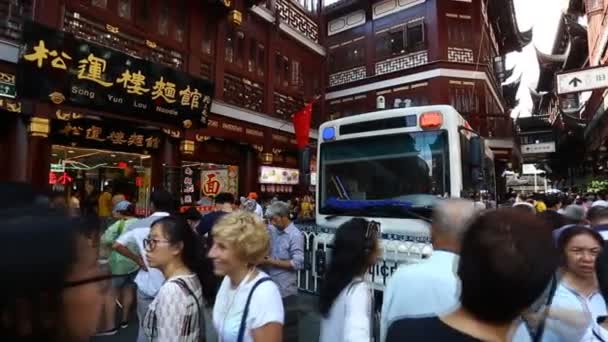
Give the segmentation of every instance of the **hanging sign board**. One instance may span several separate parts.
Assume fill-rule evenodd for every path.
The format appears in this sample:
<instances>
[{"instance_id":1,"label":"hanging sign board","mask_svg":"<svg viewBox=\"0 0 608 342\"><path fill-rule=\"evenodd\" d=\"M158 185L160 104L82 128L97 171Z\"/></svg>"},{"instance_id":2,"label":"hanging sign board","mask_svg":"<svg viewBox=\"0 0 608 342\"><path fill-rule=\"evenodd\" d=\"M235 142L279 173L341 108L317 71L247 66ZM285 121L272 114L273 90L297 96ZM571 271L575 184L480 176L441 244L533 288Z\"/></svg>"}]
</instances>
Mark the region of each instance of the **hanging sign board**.
<instances>
[{"instance_id":1,"label":"hanging sign board","mask_svg":"<svg viewBox=\"0 0 608 342\"><path fill-rule=\"evenodd\" d=\"M120 113L126 116L153 122L173 125L188 128L206 127L208 114L211 105L213 86L211 82L168 67L128 55L115 50L75 38L72 34L54 30L33 22L25 22L23 32L23 47L19 62L17 88L20 97L41 99L57 104L65 103L75 106L113 113Z\"/></svg>"}]
</instances>

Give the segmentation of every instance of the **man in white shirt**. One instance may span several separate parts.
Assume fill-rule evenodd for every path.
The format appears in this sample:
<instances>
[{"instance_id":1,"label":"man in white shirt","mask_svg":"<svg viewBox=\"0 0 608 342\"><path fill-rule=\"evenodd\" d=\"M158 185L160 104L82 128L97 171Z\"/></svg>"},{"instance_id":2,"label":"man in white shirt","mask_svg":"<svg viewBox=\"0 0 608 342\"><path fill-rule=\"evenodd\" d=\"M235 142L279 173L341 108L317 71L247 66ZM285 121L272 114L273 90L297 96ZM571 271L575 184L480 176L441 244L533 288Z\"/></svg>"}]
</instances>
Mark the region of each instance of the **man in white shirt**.
<instances>
[{"instance_id":1,"label":"man in white shirt","mask_svg":"<svg viewBox=\"0 0 608 342\"><path fill-rule=\"evenodd\" d=\"M388 328L393 321L406 317L426 317L440 315L451 311L459 305L460 283L457 275L458 259L461 238L473 217L478 211L472 201L458 199L450 199L437 204L434 210L431 234L434 251L430 258L413 265L405 265L400 267L389 280L385 289L381 317L381 342L385 341Z\"/></svg>"},{"instance_id":2,"label":"man in white shirt","mask_svg":"<svg viewBox=\"0 0 608 342\"><path fill-rule=\"evenodd\" d=\"M151 196L152 208L154 213L148 217L135 222L130 226L128 231L122 234L113 245L113 249L119 253L131 259L139 265L140 269L135 279L137 286L137 313L140 324L139 328L137 342L143 342L147 341L141 325L150 304L160 289L165 280L164 276L159 269L148 267L146 256L146 251L144 247L144 240L149 237L151 225L157 220L163 217L169 216L174 209L175 203L171 194L164 190L158 190L153 192ZM127 248L128 244L133 244L137 246L139 250L139 255L132 252Z\"/></svg>"}]
</instances>

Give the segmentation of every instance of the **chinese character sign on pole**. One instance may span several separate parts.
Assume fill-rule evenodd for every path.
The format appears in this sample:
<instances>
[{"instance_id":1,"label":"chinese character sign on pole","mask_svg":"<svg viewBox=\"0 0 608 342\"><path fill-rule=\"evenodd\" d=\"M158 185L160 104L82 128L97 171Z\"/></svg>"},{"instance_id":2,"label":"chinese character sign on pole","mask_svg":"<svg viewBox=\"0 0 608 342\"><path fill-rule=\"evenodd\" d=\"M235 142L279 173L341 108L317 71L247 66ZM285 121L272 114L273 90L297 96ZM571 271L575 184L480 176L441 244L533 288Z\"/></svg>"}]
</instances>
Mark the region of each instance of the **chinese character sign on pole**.
<instances>
[{"instance_id":1,"label":"chinese character sign on pole","mask_svg":"<svg viewBox=\"0 0 608 342\"><path fill-rule=\"evenodd\" d=\"M19 74L17 78L17 88L21 97L41 99L58 104L65 103L82 107L114 113L118 113L152 122L175 125L186 128L195 127L206 127L213 91L213 84L205 80L171 68L127 55L112 49L87 42L76 38L71 34L54 30L33 22L25 22L23 30L23 47L19 63Z\"/></svg>"}]
</instances>

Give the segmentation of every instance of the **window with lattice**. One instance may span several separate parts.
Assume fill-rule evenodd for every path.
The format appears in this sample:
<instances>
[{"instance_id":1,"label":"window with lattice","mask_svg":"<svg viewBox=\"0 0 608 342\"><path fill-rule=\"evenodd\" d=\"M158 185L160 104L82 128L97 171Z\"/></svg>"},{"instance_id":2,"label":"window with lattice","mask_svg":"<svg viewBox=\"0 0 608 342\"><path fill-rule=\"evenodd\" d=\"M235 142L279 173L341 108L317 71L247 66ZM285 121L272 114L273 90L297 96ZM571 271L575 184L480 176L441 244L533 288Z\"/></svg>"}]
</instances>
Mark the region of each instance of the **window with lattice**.
<instances>
[{"instance_id":1,"label":"window with lattice","mask_svg":"<svg viewBox=\"0 0 608 342\"><path fill-rule=\"evenodd\" d=\"M449 17L447 18L448 36L448 42L449 46L463 47L461 46L470 47L473 45L473 37L472 22L470 18Z\"/></svg>"},{"instance_id":2,"label":"window with lattice","mask_svg":"<svg viewBox=\"0 0 608 342\"><path fill-rule=\"evenodd\" d=\"M376 42L376 60L387 58L394 56L426 49L424 20L416 20L407 24L394 27L377 33L375 38Z\"/></svg>"}]
</instances>

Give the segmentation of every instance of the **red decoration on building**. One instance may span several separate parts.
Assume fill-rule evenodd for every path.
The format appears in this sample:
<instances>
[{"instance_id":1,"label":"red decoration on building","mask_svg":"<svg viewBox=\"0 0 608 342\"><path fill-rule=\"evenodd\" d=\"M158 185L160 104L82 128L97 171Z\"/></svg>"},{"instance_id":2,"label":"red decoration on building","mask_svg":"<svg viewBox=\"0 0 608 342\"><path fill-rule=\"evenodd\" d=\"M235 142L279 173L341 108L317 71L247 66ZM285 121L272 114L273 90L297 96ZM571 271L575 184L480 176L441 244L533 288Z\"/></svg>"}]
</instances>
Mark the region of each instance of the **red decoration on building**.
<instances>
[{"instance_id":1,"label":"red decoration on building","mask_svg":"<svg viewBox=\"0 0 608 342\"><path fill-rule=\"evenodd\" d=\"M215 180L216 176L215 174L208 174L207 177L203 185L203 191L205 195L211 195L213 196L218 194L220 189L220 183L216 178Z\"/></svg>"},{"instance_id":2,"label":"red decoration on building","mask_svg":"<svg viewBox=\"0 0 608 342\"><path fill-rule=\"evenodd\" d=\"M143 178L141 177L136 177L135 179L135 183L137 187L142 187L143 185Z\"/></svg>"},{"instance_id":3,"label":"red decoration on building","mask_svg":"<svg viewBox=\"0 0 608 342\"><path fill-rule=\"evenodd\" d=\"M303 149L308 145L309 141L309 136L311 121L312 112L312 108L314 101L305 105L306 106L293 115L293 122L296 138L297 145L299 149Z\"/></svg>"},{"instance_id":4,"label":"red decoration on building","mask_svg":"<svg viewBox=\"0 0 608 342\"><path fill-rule=\"evenodd\" d=\"M124 169L125 169L129 166L128 165L126 162L122 161L121 162L117 162L119 163L117 164L119 168Z\"/></svg>"}]
</instances>

